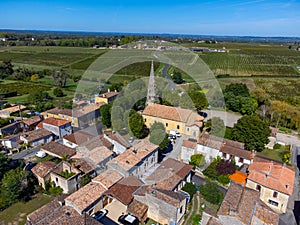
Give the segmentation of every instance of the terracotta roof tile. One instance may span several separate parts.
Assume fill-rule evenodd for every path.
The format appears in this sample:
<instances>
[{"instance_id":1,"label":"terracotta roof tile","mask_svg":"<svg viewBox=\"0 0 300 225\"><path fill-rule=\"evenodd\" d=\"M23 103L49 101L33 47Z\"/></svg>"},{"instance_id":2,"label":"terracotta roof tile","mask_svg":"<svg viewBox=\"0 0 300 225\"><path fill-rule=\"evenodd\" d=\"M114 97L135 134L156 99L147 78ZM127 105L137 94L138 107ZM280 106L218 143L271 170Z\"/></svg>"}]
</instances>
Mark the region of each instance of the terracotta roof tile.
<instances>
[{"instance_id":1,"label":"terracotta roof tile","mask_svg":"<svg viewBox=\"0 0 300 225\"><path fill-rule=\"evenodd\" d=\"M89 151L89 150L82 152L77 151L77 152L73 157L72 155L72 159L87 159L94 163L96 165L101 163L106 159L113 155L113 152L104 146L99 146Z\"/></svg>"},{"instance_id":2,"label":"terracotta roof tile","mask_svg":"<svg viewBox=\"0 0 300 225\"><path fill-rule=\"evenodd\" d=\"M223 153L229 154L233 156L236 156L241 158L250 160L254 158L254 152L238 148L231 146L225 144L224 146L224 143L221 147L220 151Z\"/></svg>"},{"instance_id":3,"label":"terracotta roof tile","mask_svg":"<svg viewBox=\"0 0 300 225\"><path fill-rule=\"evenodd\" d=\"M51 161L44 161L46 162L41 162L37 164L37 165L33 167L31 171L37 176L44 178L45 177L52 171L57 164Z\"/></svg>"},{"instance_id":4,"label":"terracotta roof tile","mask_svg":"<svg viewBox=\"0 0 300 225\"><path fill-rule=\"evenodd\" d=\"M66 136L62 138L70 142L75 144L80 145L88 141L94 137L94 136L86 132L79 130L81 131L78 131L67 136Z\"/></svg>"},{"instance_id":5,"label":"terracotta roof tile","mask_svg":"<svg viewBox=\"0 0 300 225\"><path fill-rule=\"evenodd\" d=\"M138 221L144 222L147 217L148 206L136 200L133 200L129 205L127 211L128 209L128 212L132 214L138 218L140 220Z\"/></svg>"},{"instance_id":6,"label":"terracotta roof tile","mask_svg":"<svg viewBox=\"0 0 300 225\"><path fill-rule=\"evenodd\" d=\"M120 154L109 162L109 164L117 164L122 167L127 171L138 164L142 160L147 156L153 153L158 147L157 145L153 144L148 140L144 139L133 147L129 149L127 149L124 153Z\"/></svg>"},{"instance_id":7,"label":"terracotta roof tile","mask_svg":"<svg viewBox=\"0 0 300 225\"><path fill-rule=\"evenodd\" d=\"M46 137L52 136L52 133L47 130L43 128L35 130L34 130L26 133L22 135L24 136L23 137L29 142L35 141Z\"/></svg>"},{"instance_id":8,"label":"terracotta roof tile","mask_svg":"<svg viewBox=\"0 0 300 225\"><path fill-rule=\"evenodd\" d=\"M93 182L99 183L103 185L104 187L108 189L109 188L116 183L122 179L123 177L120 173L114 170L106 170L93 179Z\"/></svg>"},{"instance_id":9,"label":"terracotta roof tile","mask_svg":"<svg viewBox=\"0 0 300 225\"><path fill-rule=\"evenodd\" d=\"M244 143L239 142L230 140L215 136L205 133L199 138L198 144L201 145L209 147L216 149L220 149L222 145L222 144L233 147L241 149L244 149Z\"/></svg>"},{"instance_id":10,"label":"terracotta roof tile","mask_svg":"<svg viewBox=\"0 0 300 225\"><path fill-rule=\"evenodd\" d=\"M202 121L205 119L204 118L191 110L187 109L180 108L168 106L157 104L152 104L154 105L149 105L144 109L143 114L144 115L161 118L170 120L175 121L187 123L189 122L189 125L192 125L192 121L196 121L197 120ZM189 121L190 116L195 117L194 119Z\"/></svg>"},{"instance_id":11,"label":"terracotta roof tile","mask_svg":"<svg viewBox=\"0 0 300 225\"><path fill-rule=\"evenodd\" d=\"M112 196L122 203L122 204L127 205L133 200L133 194L139 187L143 185L143 183L137 178L133 176L130 176L123 179L112 186L107 190L106 195L110 195Z\"/></svg>"},{"instance_id":12,"label":"terracotta roof tile","mask_svg":"<svg viewBox=\"0 0 300 225\"><path fill-rule=\"evenodd\" d=\"M229 187L225 197L222 203L218 212L218 215L230 216L235 217L245 224L250 225L250 221L252 221L252 215L269 225L278 225L279 215L277 214L260 200L259 192L248 188L243 187L240 185L233 183L231 183Z\"/></svg>"},{"instance_id":13,"label":"terracotta roof tile","mask_svg":"<svg viewBox=\"0 0 300 225\"><path fill-rule=\"evenodd\" d=\"M63 115L72 116L72 109L58 108L59 107L55 108L45 111L44 113L47 113L57 115L61 115L59 114Z\"/></svg>"},{"instance_id":14,"label":"terracotta roof tile","mask_svg":"<svg viewBox=\"0 0 300 225\"><path fill-rule=\"evenodd\" d=\"M51 125L60 127L63 126L67 124L71 124L71 122L70 121L54 118L47 118L40 123L43 123L49 124Z\"/></svg>"},{"instance_id":15,"label":"terracotta roof tile","mask_svg":"<svg viewBox=\"0 0 300 225\"><path fill-rule=\"evenodd\" d=\"M249 175L247 179L251 180L261 185L280 192L290 195L293 193L294 180L295 176L295 172L291 169L287 168L286 166L280 165L276 165L275 166L273 162L268 163L262 162L254 162L248 167L249 173Z\"/></svg>"},{"instance_id":16,"label":"terracotta roof tile","mask_svg":"<svg viewBox=\"0 0 300 225\"><path fill-rule=\"evenodd\" d=\"M99 97L104 98L111 98L119 94L119 92L105 92L107 93L99 94Z\"/></svg>"},{"instance_id":17,"label":"terracotta roof tile","mask_svg":"<svg viewBox=\"0 0 300 225\"><path fill-rule=\"evenodd\" d=\"M89 183L72 194L65 199L66 203L70 203L78 209L78 210L83 211L89 206L92 204L93 204L103 195L106 190L101 184L100 184L92 182Z\"/></svg>"},{"instance_id":18,"label":"terracotta roof tile","mask_svg":"<svg viewBox=\"0 0 300 225\"><path fill-rule=\"evenodd\" d=\"M187 148L194 149L196 148L197 143L189 140L184 140L182 146Z\"/></svg>"},{"instance_id":19,"label":"terracotta roof tile","mask_svg":"<svg viewBox=\"0 0 300 225\"><path fill-rule=\"evenodd\" d=\"M34 125L34 124L38 123L43 120L41 116L33 116L33 117L25 119L22 121L25 125L30 126Z\"/></svg>"},{"instance_id":20,"label":"terracotta roof tile","mask_svg":"<svg viewBox=\"0 0 300 225\"><path fill-rule=\"evenodd\" d=\"M55 156L62 158L66 156L69 158L76 154L76 151L73 149L61 144L57 142L52 142L54 141L50 142L41 147L42 150L51 155L51 154Z\"/></svg>"}]
</instances>

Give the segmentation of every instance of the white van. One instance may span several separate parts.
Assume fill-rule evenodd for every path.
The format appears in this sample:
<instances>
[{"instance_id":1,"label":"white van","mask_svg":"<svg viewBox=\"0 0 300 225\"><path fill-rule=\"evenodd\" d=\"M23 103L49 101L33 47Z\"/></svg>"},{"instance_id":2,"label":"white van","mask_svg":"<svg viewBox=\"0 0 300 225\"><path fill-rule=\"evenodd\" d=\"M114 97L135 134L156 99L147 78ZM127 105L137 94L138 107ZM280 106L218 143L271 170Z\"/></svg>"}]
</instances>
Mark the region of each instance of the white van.
<instances>
[{"instance_id":1,"label":"white van","mask_svg":"<svg viewBox=\"0 0 300 225\"><path fill-rule=\"evenodd\" d=\"M181 137L180 133L178 131L174 130L170 130L170 135L173 135L177 137Z\"/></svg>"}]
</instances>

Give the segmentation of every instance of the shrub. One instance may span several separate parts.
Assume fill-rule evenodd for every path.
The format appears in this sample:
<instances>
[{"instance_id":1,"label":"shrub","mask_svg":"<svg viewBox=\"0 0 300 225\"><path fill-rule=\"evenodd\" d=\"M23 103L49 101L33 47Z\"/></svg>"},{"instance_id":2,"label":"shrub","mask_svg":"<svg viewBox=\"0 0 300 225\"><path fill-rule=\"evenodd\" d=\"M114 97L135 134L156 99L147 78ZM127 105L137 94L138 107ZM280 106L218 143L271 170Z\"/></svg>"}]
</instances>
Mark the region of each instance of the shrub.
<instances>
[{"instance_id":1,"label":"shrub","mask_svg":"<svg viewBox=\"0 0 300 225\"><path fill-rule=\"evenodd\" d=\"M196 155L192 155L191 158L190 165L197 166L199 167L200 166L204 163L204 158L202 154L194 154Z\"/></svg>"},{"instance_id":2,"label":"shrub","mask_svg":"<svg viewBox=\"0 0 300 225\"><path fill-rule=\"evenodd\" d=\"M234 173L236 169L234 164L233 163L229 161L222 160L216 165L216 169L220 175L234 174L232 173Z\"/></svg>"},{"instance_id":3,"label":"shrub","mask_svg":"<svg viewBox=\"0 0 300 225\"><path fill-rule=\"evenodd\" d=\"M53 90L53 94L57 97L63 97L64 95L64 94L61 88L56 88Z\"/></svg>"},{"instance_id":4,"label":"shrub","mask_svg":"<svg viewBox=\"0 0 300 225\"><path fill-rule=\"evenodd\" d=\"M219 176L218 177L218 182L224 185L229 184L230 180L229 175L221 175Z\"/></svg>"},{"instance_id":5,"label":"shrub","mask_svg":"<svg viewBox=\"0 0 300 225\"><path fill-rule=\"evenodd\" d=\"M192 200L193 195L195 194L197 190L194 184L190 183L186 183L182 189L182 190L186 192L190 195L190 196Z\"/></svg>"},{"instance_id":6,"label":"shrub","mask_svg":"<svg viewBox=\"0 0 300 225\"><path fill-rule=\"evenodd\" d=\"M281 147L281 145L277 143L273 146L273 149L280 149Z\"/></svg>"},{"instance_id":7,"label":"shrub","mask_svg":"<svg viewBox=\"0 0 300 225\"><path fill-rule=\"evenodd\" d=\"M200 192L202 195L204 199L213 204L220 204L222 202L223 198L223 194L218 188L216 184L211 182L207 182L206 184L202 185L200 185Z\"/></svg>"}]
</instances>

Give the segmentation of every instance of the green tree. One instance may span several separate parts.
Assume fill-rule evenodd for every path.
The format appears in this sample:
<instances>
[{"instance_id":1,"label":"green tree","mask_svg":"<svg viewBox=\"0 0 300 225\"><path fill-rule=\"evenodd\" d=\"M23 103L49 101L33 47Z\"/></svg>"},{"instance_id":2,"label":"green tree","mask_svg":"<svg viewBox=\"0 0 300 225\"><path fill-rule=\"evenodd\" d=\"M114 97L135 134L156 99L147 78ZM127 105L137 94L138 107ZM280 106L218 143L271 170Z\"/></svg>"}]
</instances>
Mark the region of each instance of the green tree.
<instances>
[{"instance_id":1,"label":"green tree","mask_svg":"<svg viewBox=\"0 0 300 225\"><path fill-rule=\"evenodd\" d=\"M230 93L230 92L234 94L232 95L238 96L249 97L250 95L248 87L247 88L246 84L240 83L234 83L227 85L225 88L224 94L225 93Z\"/></svg>"},{"instance_id":2,"label":"green tree","mask_svg":"<svg viewBox=\"0 0 300 225\"><path fill-rule=\"evenodd\" d=\"M226 175L219 175L218 178L218 182L224 185L229 184L230 183L230 179L228 174Z\"/></svg>"},{"instance_id":3,"label":"green tree","mask_svg":"<svg viewBox=\"0 0 300 225\"><path fill-rule=\"evenodd\" d=\"M1 180L6 171L9 169L9 165L10 159L5 155L1 153L0 154L0 180Z\"/></svg>"},{"instance_id":4,"label":"green tree","mask_svg":"<svg viewBox=\"0 0 300 225\"><path fill-rule=\"evenodd\" d=\"M204 158L202 154L194 154L196 155L192 155L191 158L190 165L192 165L198 167L202 165L203 163Z\"/></svg>"},{"instance_id":5,"label":"green tree","mask_svg":"<svg viewBox=\"0 0 300 225\"><path fill-rule=\"evenodd\" d=\"M212 182L206 181L206 184L202 185L200 185L200 192L204 199L205 199L209 202L213 204L215 204L219 205L222 201L224 196L223 194L218 188L217 184L216 184Z\"/></svg>"},{"instance_id":6,"label":"green tree","mask_svg":"<svg viewBox=\"0 0 300 225\"><path fill-rule=\"evenodd\" d=\"M182 74L179 72L177 71L176 70L172 76L172 80L177 84L181 84L185 81L182 79Z\"/></svg>"},{"instance_id":7,"label":"green tree","mask_svg":"<svg viewBox=\"0 0 300 225\"><path fill-rule=\"evenodd\" d=\"M270 132L269 125L265 122L260 119L257 115L252 115L254 116L244 116L238 120L238 121L234 126L232 130L232 136L233 140L239 141L245 143L245 149L251 150L262 151L264 150L264 146L268 143L268 138L270 134Z\"/></svg>"},{"instance_id":8,"label":"green tree","mask_svg":"<svg viewBox=\"0 0 300 225\"><path fill-rule=\"evenodd\" d=\"M138 113L134 110L130 110L129 117L129 125L130 133L134 136L138 138L142 138L145 137L146 133L146 129L142 115Z\"/></svg>"},{"instance_id":9,"label":"green tree","mask_svg":"<svg viewBox=\"0 0 300 225\"><path fill-rule=\"evenodd\" d=\"M100 108L100 112L102 120L102 122L105 126L109 128L110 126L111 128L111 114L110 109L111 111L111 105L109 104L104 104L106 105L102 105Z\"/></svg>"},{"instance_id":10,"label":"green tree","mask_svg":"<svg viewBox=\"0 0 300 225\"><path fill-rule=\"evenodd\" d=\"M159 146L159 150L161 151L165 149L169 146L170 142L164 126L163 124L159 122L156 122L152 124L150 130L150 139L149 137L150 142Z\"/></svg>"},{"instance_id":11,"label":"green tree","mask_svg":"<svg viewBox=\"0 0 300 225\"><path fill-rule=\"evenodd\" d=\"M67 78L68 76L66 71L62 69L60 70L54 71L52 75L52 76L54 80L55 85L61 88L65 87L66 86Z\"/></svg>"},{"instance_id":12,"label":"green tree","mask_svg":"<svg viewBox=\"0 0 300 225\"><path fill-rule=\"evenodd\" d=\"M225 133L225 129L226 129L224 122L220 117L211 117L213 118L209 119L205 125L209 130L211 135L214 135L220 137L224 137Z\"/></svg>"},{"instance_id":13,"label":"green tree","mask_svg":"<svg viewBox=\"0 0 300 225\"><path fill-rule=\"evenodd\" d=\"M53 94L57 97L63 97L64 95L64 94L61 88L54 88L53 90Z\"/></svg>"},{"instance_id":14,"label":"green tree","mask_svg":"<svg viewBox=\"0 0 300 225\"><path fill-rule=\"evenodd\" d=\"M186 192L190 195L191 199L192 199L194 194L196 194L197 190L194 184L192 183L188 183L188 182L183 186L182 190Z\"/></svg>"},{"instance_id":15,"label":"green tree","mask_svg":"<svg viewBox=\"0 0 300 225\"><path fill-rule=\"evenodd\" d=\"M6 60L1 63L0 64L0 79L3 79L13 74L14 73L13 66L11 62L11 60Z\"/></svg>"},{"instance_id":16,"label":"green tree","mask_svg":"<svg viewBox=\"0 0 300 225\"><path fill-rule=\"evenodd\" d=\"M29 175L28 171L23 171L20 167L14 170L10 170L6 173L5 173L1 182L2 183L1 190L2 208L3 206L5 207L15 202L22 197L27 186L27 176Z\"/></svg>"}]
</instances>

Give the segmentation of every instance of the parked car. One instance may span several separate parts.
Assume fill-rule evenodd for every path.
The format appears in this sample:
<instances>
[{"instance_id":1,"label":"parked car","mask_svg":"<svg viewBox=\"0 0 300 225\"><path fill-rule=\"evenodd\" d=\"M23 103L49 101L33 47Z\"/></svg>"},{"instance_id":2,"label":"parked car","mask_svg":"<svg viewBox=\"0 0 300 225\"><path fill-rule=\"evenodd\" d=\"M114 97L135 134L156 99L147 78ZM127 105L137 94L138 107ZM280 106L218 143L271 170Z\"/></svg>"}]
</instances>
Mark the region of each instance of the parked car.
<instances>
[{"instance_id":1,"label":"parked car","mask_svg":"<svg viewBox=\"0 0 300 225\"><path fill-rule=\"evenodd\" d=\"M122 215L118 218L118 222L119 222L125 225L138 225L139 223L138 217L137 219L135 216L128 214L126 215Z\"/></svg>"},{"instance_id":2,"label":"parked car","mask_svg":"<svg viewBox=\"0 0 300 225\"><path fill-rule=\"evenodd\" d=\"M107 215L108 211L105 209L101 209L101 210L96 212L93 216L93 218L94 218L98 221L106 215Z\"/></svg>"},{"instance_id":3,"label":"parked car","mask_svg":"<svg viewBox=\"0 0 300 225\"><path fill-rule=\"evenodd\" d=\"M170 130L170 135L173 135L177 137L181 137L180 133L178 131L174 130Z\"/></svg>"},{"instance_id":4,"label":"parked car","mask_svg":"<svg viewBox=\"0 0 300 225\"><path fill-rule=\"evenodd\" d=\"M46 155L47 154L43 151L39 151L37 152L36 152L35 156L39 157L40 158L44 158Z\"/></svg>"}]
</instances>

